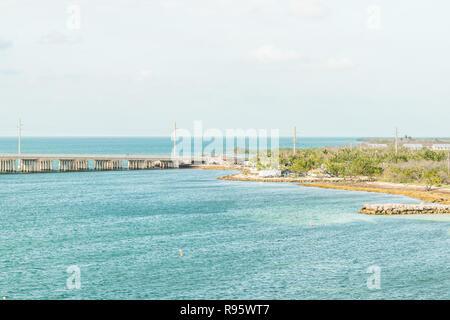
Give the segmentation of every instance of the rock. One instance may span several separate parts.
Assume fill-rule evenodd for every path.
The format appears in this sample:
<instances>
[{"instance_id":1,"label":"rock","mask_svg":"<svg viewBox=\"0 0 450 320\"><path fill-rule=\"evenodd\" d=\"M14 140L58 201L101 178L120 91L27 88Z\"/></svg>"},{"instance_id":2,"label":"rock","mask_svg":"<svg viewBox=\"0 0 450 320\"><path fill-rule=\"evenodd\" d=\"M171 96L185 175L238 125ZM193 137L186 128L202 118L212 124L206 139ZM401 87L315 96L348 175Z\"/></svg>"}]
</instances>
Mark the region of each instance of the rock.
<instances>
[{"instance_id":1,"label":"rock","mask_svg":"<svg viewBox=\"0 0 450 320\"><path fill-rule=\"evenodd\" d=\"M400 215L411 214L450 214L450 205L436 204L422 204L418 205L412 204L365 204L359 212L359 213L381 215L395 215L402 214Z\"/></svg>"}]
</instances>

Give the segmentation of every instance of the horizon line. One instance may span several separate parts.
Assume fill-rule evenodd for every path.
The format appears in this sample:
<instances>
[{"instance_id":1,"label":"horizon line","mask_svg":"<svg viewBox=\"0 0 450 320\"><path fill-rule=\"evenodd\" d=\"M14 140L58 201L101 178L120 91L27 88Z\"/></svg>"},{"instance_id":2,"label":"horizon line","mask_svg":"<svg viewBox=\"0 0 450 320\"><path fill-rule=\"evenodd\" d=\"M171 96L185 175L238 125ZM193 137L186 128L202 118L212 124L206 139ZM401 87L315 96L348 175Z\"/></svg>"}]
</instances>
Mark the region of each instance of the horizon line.
<instances>
[{"instance_id":1,"label":"horizon line","mask_svg":"<svg viewBox=\"0 0 450 320\"><path fill-rule=\"evenodd\" d=\"M171 135L59 135L61 136L53 135L22 135L22 138L171 138ZM349 138L364 139L368 138L379 139L394 139L394 136L323 136L307 135L309 136L301 135L296 135L297 138ZM450 137L440 136L419 136L410 138L414 139L450 139ZM0 138L18 138L18 135L0 135ZM280 135L279 138L293 138L293 135ZM402 139L405 137L398 137ZM226 135L222 136L226 138ZM193 135L192 138L196 138Z\"/></svg>"}]
</instances>

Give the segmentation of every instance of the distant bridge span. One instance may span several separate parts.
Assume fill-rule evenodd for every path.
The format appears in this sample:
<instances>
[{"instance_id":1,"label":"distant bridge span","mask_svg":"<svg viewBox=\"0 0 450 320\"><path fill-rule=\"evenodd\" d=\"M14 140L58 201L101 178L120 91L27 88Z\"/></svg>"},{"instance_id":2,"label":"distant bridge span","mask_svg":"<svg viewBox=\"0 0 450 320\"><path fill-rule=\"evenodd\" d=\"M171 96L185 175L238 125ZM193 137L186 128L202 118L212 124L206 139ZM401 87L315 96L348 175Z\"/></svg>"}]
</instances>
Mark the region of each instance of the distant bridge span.
<instances>
[{"instance_id":1,"label":"distant bridge span","mask_svg":"<svg viewBox=\"0 0 450 320\"><path fill-rule=\"evenodd\" d=\"M191 159L161 155L126 155L90 154L24 154L0 154L0 173L31 173L38 172L69 171L87 171L92 170L96 171L117 170L138 170L153 169L157 168L161 169L178 168L181 166L191 164Z\"/></svg>"}]
</instances>

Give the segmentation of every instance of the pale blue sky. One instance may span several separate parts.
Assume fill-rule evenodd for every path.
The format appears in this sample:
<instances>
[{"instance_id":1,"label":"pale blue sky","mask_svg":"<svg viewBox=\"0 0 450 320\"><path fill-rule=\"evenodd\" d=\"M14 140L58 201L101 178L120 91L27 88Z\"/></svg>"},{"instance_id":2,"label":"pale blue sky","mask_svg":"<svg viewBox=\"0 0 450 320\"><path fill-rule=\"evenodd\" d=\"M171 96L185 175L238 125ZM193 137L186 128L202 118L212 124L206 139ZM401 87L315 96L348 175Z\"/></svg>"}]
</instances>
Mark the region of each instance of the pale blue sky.
<instances>
[{"instance_id":1,"label":"pale blue sky","mask_svg":"<svg viewBox=\"0 0 450 320\"><path fill-rule=\"evenodd\" d=\"M191 129L194 120L202 120L205 128L235 128L280 129L281 135L289 135L296 124L299 136L390 136L398 125L401 134L416 136L450 136L450 45L448 39L450 35L450 1L384 0L348 0L330 1L308 0L84 0L75 1L45 0L0 0L0 136L15 135L17 118L21 117L25 125L24 135L42 136L131 135L169 135L175 119L180 127ZM81 17L80 30L72 30L66 26L69 14L67 10L70 5L79 5ZM376 6L380 9L379 24L371 7Z\"/></svg>"}]
</instances>

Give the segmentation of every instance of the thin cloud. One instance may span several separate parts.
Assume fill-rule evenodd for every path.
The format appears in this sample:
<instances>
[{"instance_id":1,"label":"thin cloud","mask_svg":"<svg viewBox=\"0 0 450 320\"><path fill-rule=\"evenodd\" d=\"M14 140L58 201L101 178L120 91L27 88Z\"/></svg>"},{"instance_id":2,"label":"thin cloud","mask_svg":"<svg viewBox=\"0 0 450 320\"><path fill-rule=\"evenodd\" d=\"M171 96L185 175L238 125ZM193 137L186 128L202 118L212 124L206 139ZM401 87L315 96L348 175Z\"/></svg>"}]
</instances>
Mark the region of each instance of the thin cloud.
<instances>
[{"instance_id":1,"label":"thin cloud","mask_svg":"<svg viewBox=\"0 0 450 320\"><path fill-rule=\"evenodd\" d=\"M249 55L256 60L263 63L272 63L286 61L295 60L299 58L299 56L295 50L289 50L279 49L271 45L264 45L254 51Z\"/></svg>"},{"instance_id":2,"label":"thin cloud","mask_svg":"<svg viewBox=\"0 0 450 320\"><path fill-rule=\"evenodd\" d=\"M355 63L350 59L348 58L329 58L327 61L326 66L330 69L347 69L355 67Z\"/></svg>"},{"instance_id":3,"label":"thin cloud","mask_svg":"<svg viewBox=\"0 0 450 320\"><path fill-rule=\"evenodd\" d=\"M325 12L324 8L320 2L316 0L291 0L291 11L296 15L302 17L320 17L324 16Z\"/></svg>"},{"instance_id":4,"label":"thin cloud","mask_svg":"<svg viewBox=\"0 0 450 320\"><path fill-rule=\"evenodd\" d=\"M139 71L137 77L138 80L144 80L151 77L152 75L152 71L147 69L143 69Z\"/></svg>"},{"instance_id":5,"label":"thin cloud","mask_svg":"<svg viewBox=\"0 0 450 320\"><path fill-rule=\"evenodd\" d=\"M8 41L6 40L0 39L0 50L5 50L11 48L13 44L12 41Z\"/></svg>"},{"instance_id":6,"label":"thin cloud","mask_svg":"<svg viewBox=\"0 0 450 320\"><path fill-rule=\"evenodd\" d=\"M351 59L344 57L317 58L304 56L300 56L296 50L280 49L270 45L264 45L255 50L250 53L251 58L259 62L268 64L270 63L291 62L291 64L303 68L339 70L349 69L355 67L356 65Z\"/></svg>"},{"instance_id":7,"label":"thin cloud","mask_svg":"<svg viewBox=\"0 0 450 320\"><path fill-rule=\"evenodd\" d=\"M41 44L48 45L73 44L81 42L81 38L77 36L67 34L59 32L54 32L48 34L41 37L38 42Z\"/></svg>"},{"instance_id":8,"label":"thin cloud","mask_svg":"<svg viewBox=\"0 0 450 320\"><path fill-rule=\"evenodd\" d=\"M16 70L12 69L0 69L0 75L10 76L14 75L18 75L20 72Z\"/></svg>"}]
</instances>

